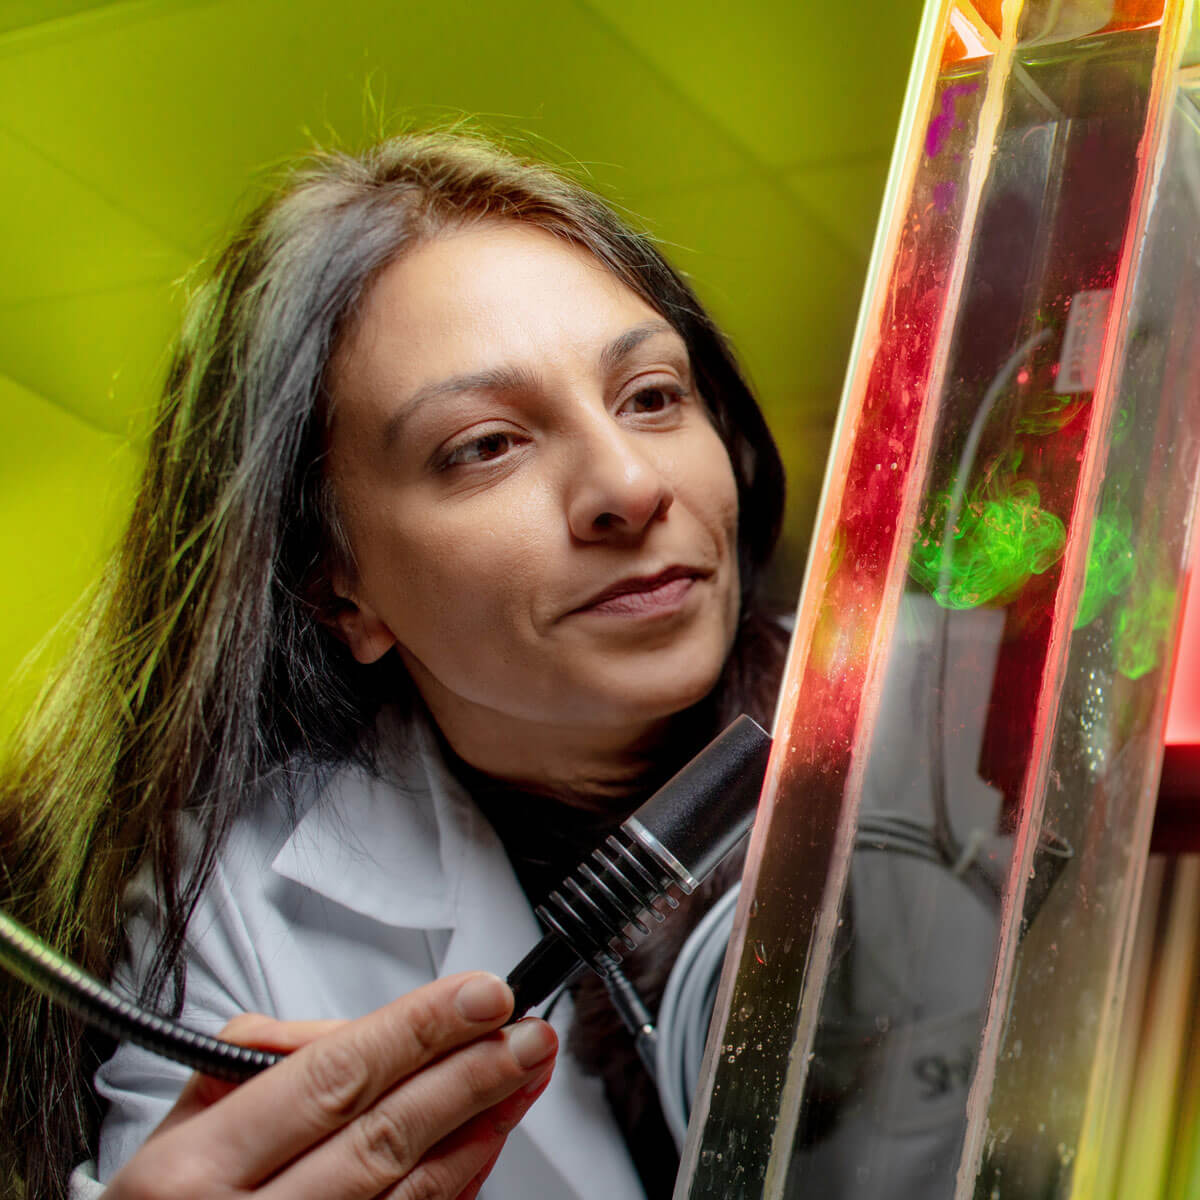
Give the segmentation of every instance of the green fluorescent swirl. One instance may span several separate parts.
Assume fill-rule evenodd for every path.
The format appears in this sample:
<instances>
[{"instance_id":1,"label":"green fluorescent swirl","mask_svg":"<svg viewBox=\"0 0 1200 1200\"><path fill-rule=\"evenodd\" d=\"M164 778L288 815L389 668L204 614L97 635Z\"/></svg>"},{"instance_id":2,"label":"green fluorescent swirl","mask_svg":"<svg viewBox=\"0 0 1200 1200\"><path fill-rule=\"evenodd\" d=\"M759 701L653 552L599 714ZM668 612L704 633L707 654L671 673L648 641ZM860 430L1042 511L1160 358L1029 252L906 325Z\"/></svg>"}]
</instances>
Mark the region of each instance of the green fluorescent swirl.
<instances>
[{"instance_id":1,"label":"green fluorescent swirl","mask_svg":"<svg viewBox=\"0 0 1200 1200\"><path fill-rule=\"evenodd\" d=\"M1065 528L1056 516L1040 507L1039 491L1031 480L1013 480L1002 493L992 478L986 495L975 494L965 500L949 532L951 540L949 556L943 554L943 539L953 488L934 493L920 522L909 568L911 576L945 608L964 609L1010 599L1032 575L1044 572L1058 560L1065 545Z\"/></svg>"}]
</instances>

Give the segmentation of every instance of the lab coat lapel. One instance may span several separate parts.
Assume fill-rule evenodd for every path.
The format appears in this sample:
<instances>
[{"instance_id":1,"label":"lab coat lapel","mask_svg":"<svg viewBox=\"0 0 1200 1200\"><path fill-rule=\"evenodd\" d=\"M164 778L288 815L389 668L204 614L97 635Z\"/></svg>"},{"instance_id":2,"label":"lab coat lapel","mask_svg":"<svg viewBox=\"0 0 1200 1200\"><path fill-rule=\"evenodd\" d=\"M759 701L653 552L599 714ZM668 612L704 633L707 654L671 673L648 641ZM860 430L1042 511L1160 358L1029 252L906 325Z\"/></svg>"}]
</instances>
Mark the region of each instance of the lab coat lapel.
<instances>
[{"instance_id":1,"label":"lab coat lapel","mask_svg":"<svg viewBox=\"0 0 1200 1200\"><path fill-rule=\"evenodd\" d=\"M484 968L504 976L537 939L540 930L497 836L444 763L431 730L421 717L401 718L386 710L380 717L380 775L346 767L331 778L274 859L272 870L362 915L394 927L452 931L438 973Z\"/></svg>"},{"instance_id":2,"label":"lab coat lapel","mask_svg":"<svg viewBox=\"0 0 1200 1200\"><path fill-rule=\"evenodd\" d=\"M538 924L496 833L454 779L447 779L444 767L433 775L431 783L444 834L442 850L448 876L454 880L452 934L438 972L444 975L464 970L486 969L504 978L541 935Z\"/></svg>"},{"instance_id":3,"label":"lab coat lapel","mask_svg":"<svg viewBox=\"0 0 1200 1200\"><path fill-rule=\"evenodd\" d=\"M354 912L393 927L430 930L453 929L458 875L463 868L462 839L456 828L449 828L443 789L431 787L430 749L417 721L412 726L387 711L378 720L382 746L378 776L356 767L344 767L330 778L273 861L271 869Z\"/></svg>"},{"instance_id":4,"label":"lab coat lapel","mask_svg":"<svg viewBox=\"0 0 1200 1200\"><path fill-rule=\"evenodd\" d=\"M448 835L442 849L453 846L461 856L457 879L453 932L437 973L443 976L466 970L485 969L505 978L543 934L496 833L439 759L431 765L431 786ZM572 1060L562 1053L547 1091L526 1115L512 1137L527 1136L575 1196L639 1198L644 1195L609 1110L599 1079L585 1078ZM573 1009L566 997L555 1008L553 1022L561 1043L565 1043ZM589 1136L581 1139L579 1128L565 1114L590 1109ZM573 1104L562 1103L571 1094Z\"/></svg>"}]
</instances>

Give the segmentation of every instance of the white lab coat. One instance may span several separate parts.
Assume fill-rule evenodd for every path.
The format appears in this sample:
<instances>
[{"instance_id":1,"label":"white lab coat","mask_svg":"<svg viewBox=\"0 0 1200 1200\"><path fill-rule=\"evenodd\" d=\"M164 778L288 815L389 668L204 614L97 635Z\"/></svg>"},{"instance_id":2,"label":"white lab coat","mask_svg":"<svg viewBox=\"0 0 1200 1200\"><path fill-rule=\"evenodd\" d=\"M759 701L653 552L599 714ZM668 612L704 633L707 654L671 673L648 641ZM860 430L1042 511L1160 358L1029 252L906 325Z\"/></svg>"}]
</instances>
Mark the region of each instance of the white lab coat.
<instances>
[{"instance_id":1,"label":"white lab coat","mask_svg":"<svg viewBox=\"0 0 1200 1200\"><path fill-rule=\"evenodd\" d=\"M437 977L469 969L487 969L503 977L538 940L539 927L494 831L446 767L427 725L386 712L381 718L381 776L347 767L332 776L289 830L276 801L264 797L239 818L189 928L188 975L182 1023L213 1034L240 1011L258 1011L286 1020L360 1016ZM644 1194L596 1079L585 1078L563 1049L551 1083L512 1135L481 1193L481 1200L627 1200L643 1200ZM145 1139L172 1105L189 1074L186 1068L126 1044L97 1073L96 1086L110 1106L101 1133L99 1164L84 1164L72 1176L72 1200L89 1200ZM154 908L148 875L130 887L127 926L132 957L117 970L118 987L136 977L150 946ZM571 1007L563 1001L554 1008L553 1023L564 1041Z\"/></svg>"}]
</instances>

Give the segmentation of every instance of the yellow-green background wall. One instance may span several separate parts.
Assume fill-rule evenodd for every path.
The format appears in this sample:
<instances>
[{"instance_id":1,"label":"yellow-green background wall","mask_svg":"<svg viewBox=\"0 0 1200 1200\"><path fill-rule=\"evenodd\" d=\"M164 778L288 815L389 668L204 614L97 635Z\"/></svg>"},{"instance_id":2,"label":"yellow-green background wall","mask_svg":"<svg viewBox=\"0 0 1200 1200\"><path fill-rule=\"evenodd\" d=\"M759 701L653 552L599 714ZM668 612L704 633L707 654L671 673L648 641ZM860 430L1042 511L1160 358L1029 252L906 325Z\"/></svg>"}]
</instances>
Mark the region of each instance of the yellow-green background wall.
<instances>
[{"instance_id":1,"label":"yellow-green background wall","mask_svg":"<svg viewBox=\"0 0 1200 1200\"><path fill-rule=\"evenodd\" d=\"M354 145L400 118L477 114L496 130L522 133L540 153L584 164L596 188L631 212L664 242L737 344L789 463L788 561L777 588L795 588L817 497L921 6L920 0L880 0L826 7L790 0L537 0L524 4L383 0L0 0L0 555L5 578L0 681L8 680L82 593L118 528L182 295L180 281L251 199L265 172L318 139ZM6 687L0 721L5 726L27 703L43 667Z\"/></svg>"}]
</instances>

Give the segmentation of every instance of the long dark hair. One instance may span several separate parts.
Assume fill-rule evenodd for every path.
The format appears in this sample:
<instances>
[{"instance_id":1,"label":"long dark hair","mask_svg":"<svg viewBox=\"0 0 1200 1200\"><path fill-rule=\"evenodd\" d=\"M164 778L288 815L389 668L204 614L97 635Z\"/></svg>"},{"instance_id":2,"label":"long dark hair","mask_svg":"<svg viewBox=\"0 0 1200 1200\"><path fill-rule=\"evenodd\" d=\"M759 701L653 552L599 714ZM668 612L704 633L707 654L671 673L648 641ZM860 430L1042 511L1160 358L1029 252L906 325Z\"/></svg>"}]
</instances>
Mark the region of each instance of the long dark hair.
<instances>
[{"instance_id":1,"label":"long dark hair","mask_svg":"<svg viewBox=\"0 0 1200 1200\"><path fill-rule=\"evenodd\" d=\"M147 864L157 882L166 922L143 998L182 1000L182 948L187 923L239 805L250 790L273 786L285 798L297 769L347 760L395 683L396 663L359 666L325 628L335 599L324 580L347 548L320 464L329 407L323 383L331 353L373 278L409 246L467 222L502 219L531 223L586 249L679 330L733 465L741 501L742 632L721 689L723 708L768 712L779 640L757 610L756 583L777 537L782 511L782 468L765 423L726 343L691 291L651 243L565 172L522 158L471 132L402 134L359 155L317 152L245 220L194 296L177 345L128 529L100 586L71 662L24 725L0 772L0 847L4 906L95 974L108 978L121 941L119 900L124 883ZM86 1079L102 1051L70 1019L3 979L7 1055L3 1080L3 1179L13 1195L61 1196L70 1165L91 1144L96 1126ZM184 866L176 815L187 809L201 834L199 853Z\"/></svg>"}]
</instances>

